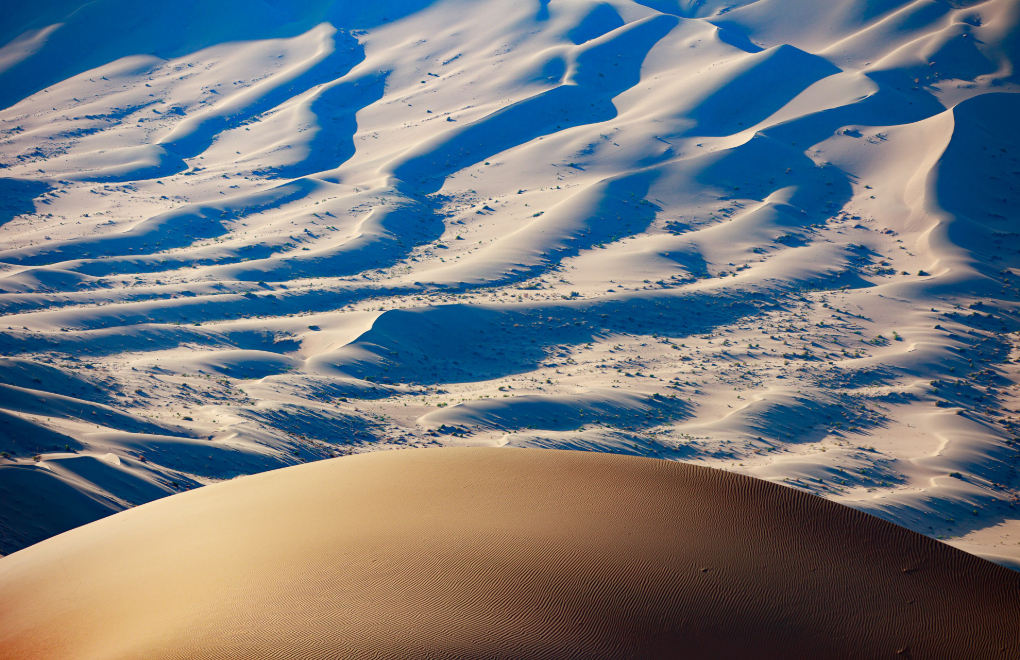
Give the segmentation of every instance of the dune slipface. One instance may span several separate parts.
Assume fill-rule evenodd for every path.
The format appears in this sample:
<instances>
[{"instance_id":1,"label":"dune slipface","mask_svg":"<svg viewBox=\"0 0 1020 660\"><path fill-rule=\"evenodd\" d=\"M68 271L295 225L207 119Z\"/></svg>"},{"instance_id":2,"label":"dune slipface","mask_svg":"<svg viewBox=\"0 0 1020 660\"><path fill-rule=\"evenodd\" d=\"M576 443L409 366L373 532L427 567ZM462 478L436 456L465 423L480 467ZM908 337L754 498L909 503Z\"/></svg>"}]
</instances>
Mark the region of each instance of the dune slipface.
<instances>
[{"instance_id":1,"label":"dune slipface","mask_svg":"<svg viewBox=\"0 0 1020 660\"><path fill-rule=\"evenodd\" d=\"M1020 575L877 518L799 491L735 474L675 462L605 454L517 449L449 449L364 454L265 473L157 501L54 537L0 561L0 658L24 660L39 658L628 658L1020 658Z\"/></svg>"}]
</instances>

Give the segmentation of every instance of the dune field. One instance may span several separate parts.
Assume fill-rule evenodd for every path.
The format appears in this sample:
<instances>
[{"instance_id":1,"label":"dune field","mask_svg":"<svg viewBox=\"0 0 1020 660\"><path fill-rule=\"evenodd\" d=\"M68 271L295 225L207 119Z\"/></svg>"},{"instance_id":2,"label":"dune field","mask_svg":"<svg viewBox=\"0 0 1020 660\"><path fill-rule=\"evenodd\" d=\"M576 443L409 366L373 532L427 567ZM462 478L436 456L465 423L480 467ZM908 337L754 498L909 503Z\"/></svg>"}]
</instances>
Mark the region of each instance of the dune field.
<instances>
[{"instance_id":1,"label":"dune field","mask_svg":"<svg viewBox=\"0 0 1020 660\"><path fill-rule=\"evenodd\" d=\"M936 540L1013 568L1020 567L1020 95L1020 0L913 0L398 0L377 3L316 0L140 3L123 0L59 0L6 6L0 35L0 554L9 555L62 532L169 495L277 468L377 450L453 446L571 449L677 460L765 480L858 509L930 538L908 542L955 563L968 561ZM2 560L0 571L13 576L63 544L88 542L103 562L101 532L151 527L154 513L125 513ZM181 495L146 509L169 512L306 475L326 475L339 461ZM752 490L831 513L830 504L758 484ZM656 474L701 475L700 467L676 466ZM356 459L379 469L411 459ZM903 539L877 522L835 513Z\"/></svg>"},{"instance_id":2,"label":"dune field","mask_svg":"<svg viewBox=\"0 0 1020 660\"><path fill-rule=\"evenodd\" d=\"M797 490L740 475L678 462L592 452L482 448L446 448L422 451L376 452L272 471L161 500L46 540L0 561L0 658L14 660L45 658L189 658L728 658L1020 658L1020 574L888 522Z\"/></svg>"}]
</instances>

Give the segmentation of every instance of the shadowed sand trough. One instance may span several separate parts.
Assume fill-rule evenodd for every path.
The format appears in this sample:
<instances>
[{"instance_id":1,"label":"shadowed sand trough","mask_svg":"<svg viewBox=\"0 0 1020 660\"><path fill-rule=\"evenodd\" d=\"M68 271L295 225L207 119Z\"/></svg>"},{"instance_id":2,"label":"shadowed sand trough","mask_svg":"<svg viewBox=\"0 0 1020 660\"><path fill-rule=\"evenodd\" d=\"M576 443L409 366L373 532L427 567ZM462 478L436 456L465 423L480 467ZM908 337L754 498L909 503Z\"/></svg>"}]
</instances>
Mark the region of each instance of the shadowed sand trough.
<instances>
[{"instance_id":1,"label":"shadowed sand trough","mask_svg":"<svg viewBox=\"0 0 1020 660\"><path fill-rule=\"evenodd\" d=\"M150 503L41 542L0 560L0 653L4 660L44 658L649 658L1017 658L1020 635L1020 575L877 518L799 491L735 474L669 461L591 453L524 449L451 448L371 453L267 472Z\"/></svg>"},{"instance_id":2,"label":"shadowed sand trough","mask_svg":"<svg viewBox=\"0 0 1020 660\"><path fill-rule=\"evenodd\" d=\"M64 531L165 496L244 475L363 451L438 445L578 449L688 461L802 488L1011 567L1020 567L1020 13L1020 0L330 0L175 0L171 3L55 0L5 4L0 29L0 554L6 556Z\"/></svg>"}]
</instances>

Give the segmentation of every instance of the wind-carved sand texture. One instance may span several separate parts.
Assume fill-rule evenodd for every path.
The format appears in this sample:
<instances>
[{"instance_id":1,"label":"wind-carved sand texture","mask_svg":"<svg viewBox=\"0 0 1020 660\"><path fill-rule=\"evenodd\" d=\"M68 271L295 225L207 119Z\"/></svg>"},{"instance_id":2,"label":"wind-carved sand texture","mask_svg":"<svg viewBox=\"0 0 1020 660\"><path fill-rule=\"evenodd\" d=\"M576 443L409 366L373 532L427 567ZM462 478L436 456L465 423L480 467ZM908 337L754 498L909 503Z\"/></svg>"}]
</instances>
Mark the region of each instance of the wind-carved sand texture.
<instances>
[{"instance_id":1,"label":"wind-carved sand texture","mask_svg":"<svg viewBox=\"0 0 1020 660\"><path fill-rule=\"evenodd\" d=\"M151 503L50 539L0 561L0 659L127 658L203 660L217 658L802 658L1020 658L1020 574L888 522L812 495L750 477L678 462L589 452L482 448L447 448L422 451L378 452L273 471Z\"/></svg>"},{"instance_id":2,"label":"wind-carved sand texture","mask_svg":"<svg viewBox=\"0 0 1020 660\"><path fill-rule=\"evenodd\" d=\"M752 475L835 500L1007 565L1020 566L1017 368L1020 158L1018 0L950 1L403 0L388 2L68 2L8 6L0 31L0 242L0 436L0 553L7 554L78 525L170 494L273 468L371 449L452 445L566 448L677 459Z\"/></svg>"}]
</instances>

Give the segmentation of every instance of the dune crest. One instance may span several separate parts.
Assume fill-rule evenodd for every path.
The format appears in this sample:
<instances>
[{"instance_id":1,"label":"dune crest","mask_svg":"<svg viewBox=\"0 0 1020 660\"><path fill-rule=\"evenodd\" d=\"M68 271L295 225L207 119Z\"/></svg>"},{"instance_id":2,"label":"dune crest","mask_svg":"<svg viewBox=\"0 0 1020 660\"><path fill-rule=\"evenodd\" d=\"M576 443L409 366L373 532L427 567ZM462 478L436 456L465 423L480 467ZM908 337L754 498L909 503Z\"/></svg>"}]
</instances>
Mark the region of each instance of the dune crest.
<instances>
[{"instance_id":1,"label":"dune crest","mask_svg":"<svg viewBox=\"0 0 1020 660\"><path fill-rule=\"evenodd\" d=\"M447 447L428 451L379 452L274 471L155 502L63 534L0 561L0 659L112 657L179 658L626 658L792 658L1020 658L1020 575L879 519L802 492L748 477L676 462L584 452Z\"/></svg>"}]
</instances>

